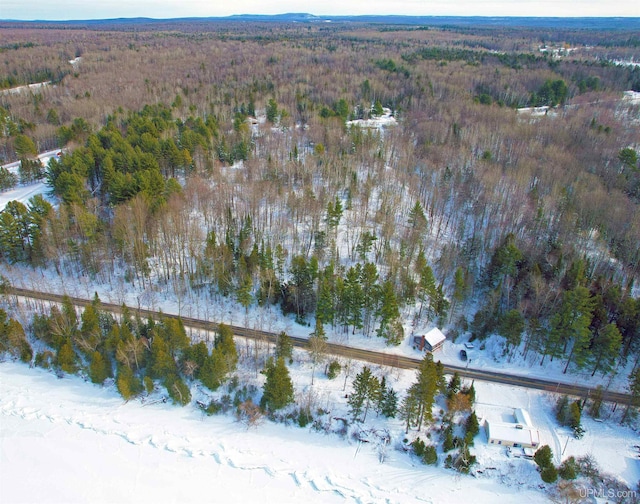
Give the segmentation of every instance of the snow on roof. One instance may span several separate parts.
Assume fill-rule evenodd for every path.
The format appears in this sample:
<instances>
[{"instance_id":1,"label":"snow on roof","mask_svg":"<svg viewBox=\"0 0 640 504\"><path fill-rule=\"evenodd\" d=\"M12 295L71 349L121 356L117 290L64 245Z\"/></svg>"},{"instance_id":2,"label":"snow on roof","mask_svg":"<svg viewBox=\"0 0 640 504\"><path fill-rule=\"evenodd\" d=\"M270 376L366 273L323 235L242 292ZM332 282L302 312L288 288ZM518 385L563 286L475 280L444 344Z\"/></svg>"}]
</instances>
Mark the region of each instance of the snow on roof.
<instances>
[{"instance_id":1,"label":"snow on roof","mask_svg":"<svg viewBox=\"0 0 640 504\"><path fill-rule=\"evenodd\" d=\"M505 442L529 446L540 446L540 436L538 430L530 428L518 428L516 424L510 424L498 422L495 422L487 420L486 422L488 438Z\"/></svg>"},{"instance_id":2,"label":"snow on roof","mask_svg":"<svg viewBox=\"0 0 640 504\"><path fill-rule=\"evenodd\" d=\"M527 410L520 408L516 408L514 412L515 419L517 424L520 424L529 428L534 428L531 418Z\"/></svg>"},{"instance_id":3,"label":"snow on roof","mask_svg":"<svg viewBox=\"0 0 640 504\"><path fill-rule=\"evenodd\" d=\"M424 335L425 339L429 344L432 348L439 344L440 344L446 340L446 336L436 327Z\"/></svg>"}]
</instances>

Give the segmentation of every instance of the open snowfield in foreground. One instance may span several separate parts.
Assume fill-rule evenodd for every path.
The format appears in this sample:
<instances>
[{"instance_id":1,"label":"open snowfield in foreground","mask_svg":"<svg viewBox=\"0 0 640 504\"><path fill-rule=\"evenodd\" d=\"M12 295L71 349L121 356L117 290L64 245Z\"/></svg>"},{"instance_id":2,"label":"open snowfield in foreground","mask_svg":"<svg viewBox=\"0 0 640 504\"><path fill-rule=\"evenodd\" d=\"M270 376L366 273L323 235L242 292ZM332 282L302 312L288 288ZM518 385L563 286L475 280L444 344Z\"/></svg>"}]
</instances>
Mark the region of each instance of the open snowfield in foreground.
<instances>
[{"instance_id":1,"label":"open snowfield in foreground","mask_svg":"<svg viewBox=\"0 0 640 504\"><path fill-rule=\"evenodd\" d=\"M97 387L73 375L59 379L51 372L5 361L0 364L0 503L164 502L385 502L396 503L528 503L549 502L533 462L506 457L504 449L487 445L483 431L477 438L473 451L479 458L476 477L459 475L441 467L427 467L397 448L403 433L400 421L394 424L384 463L380 463L378 447L295 427L274 424L267 421L250 430L229 415L206 417L192 404L183 408L166 403L136 400L124 403L113 387ZM637 434L613 425L590 422L583 441L569 440L567 454L593 453L604 470L616 474L628 483L640 479L640 463L630 449ZM550 444L556 455L567 439L557 433L544 406L549 402L548 395L516 388L476 383L478 394L477 410L480 417L518 406L529 407L534 421L540 424L542 442ZM335 384L325 379L318 379L319 390ZM412 372L400 381L413 380ZM337 404L334 411L347 414Z\"/></svg>"}]
</instances>

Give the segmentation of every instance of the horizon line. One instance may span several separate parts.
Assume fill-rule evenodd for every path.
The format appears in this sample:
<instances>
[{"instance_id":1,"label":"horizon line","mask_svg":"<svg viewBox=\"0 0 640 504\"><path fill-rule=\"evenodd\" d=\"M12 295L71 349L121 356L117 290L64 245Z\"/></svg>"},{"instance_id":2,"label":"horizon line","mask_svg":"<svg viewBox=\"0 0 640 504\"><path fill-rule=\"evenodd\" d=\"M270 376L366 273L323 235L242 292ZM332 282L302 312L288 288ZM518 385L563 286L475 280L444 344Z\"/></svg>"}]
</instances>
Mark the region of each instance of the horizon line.
<instances>
[{"instance_id":1,"label":"horizon line","mask_svg":"<svg viewBox=\"0 0 640 504\"><path fill-rule=\"evenodd\" d=\"M309 21L328 19L369 18L394 18L417 19L425 18L432 19L530 19L569 20L622 19L631 20L636 19L640 20L640 16L626 16L622 15L606 16L592 16L588 15L578 16L548 16L542 15L538 16L524 15L495 15L475 14L471 15L449 14L427 14L423 15L409 14L328 14L319 15L305 12L284 12L274 14L242 13L219 16L154 17L142 16L120 17L76 18L66 19L32 19L0 18L0 22L30 23L35 22L63 23L70 22L121 21L171 21L194 20L232 20L244 17L275 18L289 16L308 17Z\"/></svg>"}]
</instances>

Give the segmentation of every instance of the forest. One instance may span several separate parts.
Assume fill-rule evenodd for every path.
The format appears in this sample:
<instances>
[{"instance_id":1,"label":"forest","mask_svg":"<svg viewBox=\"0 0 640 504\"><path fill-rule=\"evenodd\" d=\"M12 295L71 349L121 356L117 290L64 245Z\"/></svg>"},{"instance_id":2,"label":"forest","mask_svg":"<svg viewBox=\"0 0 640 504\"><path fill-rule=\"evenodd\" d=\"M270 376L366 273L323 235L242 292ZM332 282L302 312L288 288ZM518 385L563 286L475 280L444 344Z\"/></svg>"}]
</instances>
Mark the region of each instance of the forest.
<instances>
[{"instance_id":1,"label":"forest","mask_svg":"<svg viewBox=\"0 0 640 504\"><path fill-rule=\"evenodd\" d=\"M0 161L20 161L19 175L0 170L2 189L45 179L51 194L9 203L0 215L0 252L4 265L114 285L119 278L149 300L158 293L172 293L182 306L196 299L232 300L248 313L254 307L273 307L322 339L326 329L384 339L388 345L399 345L416 328L438 324L452 341L466 332L480 342L494 333L505 338L505 353L537 354L536 365L562 358L565 372L611 373L619 367L630 369L629 390L640 395L640 298L637 285L640 274L640 103L629 98L640 91L640 66L631 63L640 43L637 32L534 28L381 26L374 24L175 22L120 27L2 23L0 46ZM100 321L99 301L78 320L70 307L36 316L24 332L5 313L1 348L26 360L72 372L84 365L95 382L102 382L116 371L118 388L125 398L137 394L153 379L162 379L175 401L184 403L189 392L182 379L197 378L214 390L236 365L223 329L213 348L191 346L176 321ZM42 167L37 153L58 148L61 154ZM277 372L279 360L272 360L264 373ZM387 126L374 126L381 117L394 118ZM34 355L29 340L45 348Z\"/></svg>"}]
</instances>

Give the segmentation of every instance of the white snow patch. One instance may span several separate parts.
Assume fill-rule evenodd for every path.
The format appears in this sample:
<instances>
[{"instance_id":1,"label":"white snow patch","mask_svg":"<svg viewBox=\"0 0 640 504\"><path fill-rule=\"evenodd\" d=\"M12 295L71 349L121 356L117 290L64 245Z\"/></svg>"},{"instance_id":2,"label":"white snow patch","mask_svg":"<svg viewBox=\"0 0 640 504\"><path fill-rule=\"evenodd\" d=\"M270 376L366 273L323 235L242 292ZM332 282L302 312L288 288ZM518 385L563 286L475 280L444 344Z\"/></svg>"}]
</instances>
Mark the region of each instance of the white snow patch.
<instances>
[{"instance_id":1,"label":"white snow patch","mask_svg":"<svg viewBox=\"0 0 640 504\"><path fill-rule=\"evenodd\" d=\"M369 119L358 119L345 122L348 127L355 125L360 127L365 128L381 129L386 127L395 126L397 123L397 121L389 108L383 108L383 114L380 116L373 116Z\"/></svg>"},{"instance_id":2,"label":"white snow patch","mask_svg":"<svg viewBox=\"0 0 640 504\"><path fill-rule=\"evenodd\" d=\"M51 84L48 80L47 82L43 82L30 84L7 89L0 91L0 94L5 95L15 94L19 94L25 91L39 91L43 88Z\"/></svg>"}]
</instances>

